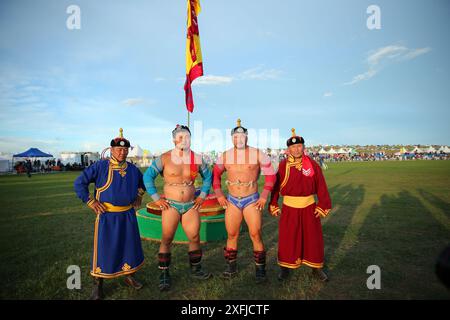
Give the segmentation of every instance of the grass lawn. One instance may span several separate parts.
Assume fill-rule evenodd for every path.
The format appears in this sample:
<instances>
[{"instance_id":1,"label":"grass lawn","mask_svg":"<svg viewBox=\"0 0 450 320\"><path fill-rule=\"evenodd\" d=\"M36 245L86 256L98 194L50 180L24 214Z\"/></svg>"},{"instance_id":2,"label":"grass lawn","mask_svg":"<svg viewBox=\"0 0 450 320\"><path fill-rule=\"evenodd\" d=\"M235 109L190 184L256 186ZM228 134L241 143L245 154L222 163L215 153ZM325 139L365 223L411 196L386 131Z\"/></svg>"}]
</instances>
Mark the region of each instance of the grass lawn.
<instances>
[{"instance_id":1,"label":"grass lawn","mask_svg":"<svg viewBox=\"0 0 450 320\"><path fill-rule=\"evenodd\" d=\"M450 299L450 293L438 280L434 272L436 257L450 242L450 161L410 161L406 162L332 163L325 173L334 208L329 217L322 219L325 245L325 260L331 281L325 285L311 278L309 267L302 267L294 271L290 282L281 285L276 278L278 270L276 263L278 229L277 220L264 211L263 238L268 251L268 284L255 286L251 243L247 231L241 234L239 246L239 277L227 282L217 276L206 282L194 282L188 276L189 269L186 245L173 245L171 273L173 277L172 291L160 293L157 287L158 282L157 255L159 243L142 241L146 263L136 277L146 286L137 293L126 286L121 278L105 281L105 293L108 299ZM79 172L70 172L31 176L0 176L0 248L1 256L0 275L2 280L0 299L88 299L92 286L90 271L95 216L75 195L72 185ZM204 266L218 276L226 265L222 255L224 242L211 242L204 246ZM66 286L68 265L80 265L82 274L82 289L69 291ZM381 290L368 290L365 283L369 275L366 271L369 265L378 265L381 269ZM152 199L146 194L144 204Z\"/></svg>"}]
</instances>

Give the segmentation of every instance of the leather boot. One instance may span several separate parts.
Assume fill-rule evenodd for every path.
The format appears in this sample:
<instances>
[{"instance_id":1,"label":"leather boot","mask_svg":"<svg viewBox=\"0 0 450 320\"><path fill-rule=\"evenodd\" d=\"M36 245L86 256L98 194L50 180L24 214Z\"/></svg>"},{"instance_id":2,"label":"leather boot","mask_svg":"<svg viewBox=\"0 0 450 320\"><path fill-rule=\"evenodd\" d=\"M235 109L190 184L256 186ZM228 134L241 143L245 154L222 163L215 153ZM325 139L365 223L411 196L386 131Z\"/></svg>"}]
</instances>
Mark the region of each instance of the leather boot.
<instances>
[{"instance_id":1,"label":"leather boot","mask_svg":"<svg viewBox=\"0 0 450 320\"><path fill-rule=\"evenodd\" d=\"M94 277L94 284L92 292L90 298L90 300L102 300L104 299L103 286L103 279L98 277Z\"/></svg>"},{"instance_id":2,"label":"leather boot","mask_svg":"<svg viewBox=\"0 0 450 320\"><path fill-rule=\"evenodd\" d=\"M263 283L267 280L266 276L266 272L265 268L267 266L264 264L255 264L255 268L256 282L258 284Z\"/></svg>"},{"instance_id":3,"label":"leather boot","mask_svg":"<svg viewBox=\"0 0 450 320\"><path fill-rule=\"evenodd\" d=\"M290 274L290 272L289 268L284 267L280 267L280 271L278 275L278 280L280 281L284 281L288 279Z\"/></svg>"},{"instance_id":4,"label":"leather boot","mask_svg":"<svg viewBox=\"0 0 450 320\"><path fill-rule=\"evenodd\" d=\"M199 280L204 280L209 279L212 275L212 274L202 269L201 261L202 255L202 250L201 249L188 252L191 272L191 277L192 277Z\"/></svg>"},{"instance_id":5,"label":"leather boot","mask_svg":"<svg viewBox=\"0 0 450 320\"><path fill-rule=\"evenodd\" d=\"M328 282L329 280L329 279L328 275L324 272L322 268L312 268L312 272L314 277L319 280L323 282Z\"/></svg>"},{"instance_id":6,"label":"leather boot","mask_svg":"<svg viewBox=\"0 0 450 320\"><path fill-rule=\"evenodd\" d=\"M229 279L233 278L237 275L238 271L237 266L237 250L230 248L224 248L224 256L227 262L227 266L225 271L221 274L224 279Z\"/></svg>"},{"instance_id":7,"label":"leather boot","mask_svg":"<svg viewBox=\"0 0 450 320\"><path fill-rule=\"evenodd\" d=\"M166 291L170 289L171 287L171 279L168 267L167 269L162 270L159 279L159 286L160 291Z\"/></svg>"},{"instance_id":8,"label":"leather boot","mask_svg":"<svg viewBox=\"0 0 450 320\"><path fill-rule=\"evenodd\" d=\"M169 271L169 267L171 262L171 253L159 253L158 256L159 264L158 268L162 271L161 272L159 279L159 283L158 288L159 286L160 291L165 291L170 289L171 285L171 279Z\"/></svg>"},{"instance_id":9,"label":"leather boot","mask_svg":"<svg viewBox=\"0 0 450 320\"><path fill-rule=\"evenodd\" d=\"M137 290L140 290L143 286L142 284L133 277L133 275L127 275L125 279L125 283L131 287Z\"/></svg>"}]
</instances>

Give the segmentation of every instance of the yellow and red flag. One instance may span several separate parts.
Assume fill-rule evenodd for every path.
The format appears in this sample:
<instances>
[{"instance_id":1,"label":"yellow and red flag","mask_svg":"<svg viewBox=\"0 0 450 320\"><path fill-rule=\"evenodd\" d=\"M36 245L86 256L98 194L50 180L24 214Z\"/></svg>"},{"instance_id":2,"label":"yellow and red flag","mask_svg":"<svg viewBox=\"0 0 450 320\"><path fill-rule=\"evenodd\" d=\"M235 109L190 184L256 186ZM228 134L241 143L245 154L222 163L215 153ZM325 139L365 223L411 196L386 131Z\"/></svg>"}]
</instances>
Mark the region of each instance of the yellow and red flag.
<instances>
[{"instance_id":1,"label":"yellow and red flag","mask_svg":"<svg viewBox=\"0 0 450 320\"><path fill-rule=\"evenodd\" d=\"M203 70L202 57L200 45L198 22L197 21L197 16L200 12L200 0L187 0L187 31L186 54L186 81L184 86L186 103L187 110L192 113L194 108L191 84L197 78L203 75Z\"/></svg>"}]
</instances>

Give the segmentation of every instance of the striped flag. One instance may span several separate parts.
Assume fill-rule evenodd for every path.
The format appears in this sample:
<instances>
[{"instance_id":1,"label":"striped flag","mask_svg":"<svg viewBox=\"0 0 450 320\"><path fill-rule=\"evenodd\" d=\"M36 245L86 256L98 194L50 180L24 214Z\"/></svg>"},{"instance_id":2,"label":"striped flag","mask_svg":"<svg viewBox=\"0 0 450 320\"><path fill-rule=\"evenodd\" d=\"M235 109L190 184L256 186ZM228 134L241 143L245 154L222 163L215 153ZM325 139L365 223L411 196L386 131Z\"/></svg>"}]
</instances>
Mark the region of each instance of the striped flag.
<instances>
[{"instance_id":1,"label":"striped flag","mask_svg":"<svg viewBox=\"0 0 450 320\"><path fill-rule=\"evenodd\" d=\"M197 16L200 12L200 0L187 0L187 31L186 54L186 81L184 86L186 105L188 111L192 113L194 108L191 84L197 78L203 75L203 71L202 56L201 52Z\"/></svg>"}]
</instances>

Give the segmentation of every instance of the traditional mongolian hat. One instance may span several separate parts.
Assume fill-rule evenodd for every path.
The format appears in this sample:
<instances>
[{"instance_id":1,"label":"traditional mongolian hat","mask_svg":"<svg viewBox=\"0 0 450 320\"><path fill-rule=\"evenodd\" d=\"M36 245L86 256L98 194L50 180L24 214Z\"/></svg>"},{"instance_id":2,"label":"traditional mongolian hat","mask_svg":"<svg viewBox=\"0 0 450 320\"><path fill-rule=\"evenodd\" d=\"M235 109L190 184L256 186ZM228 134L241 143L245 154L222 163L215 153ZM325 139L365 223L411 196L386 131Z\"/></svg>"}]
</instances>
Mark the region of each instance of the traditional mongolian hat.
<instances>
[{"instance_id":1,"label":"traditional mongolian hat","mask_svg":"<svg viewBox=\"0 0 450 320\"><path fill-rule=\"evenodd\" d=\"M245 128L241 126L241 120L239 119L237 119L237 126L231 130L231 135L234 135L236 133L241 133L248 134L248 130Z\"/></svg>"},{"instance_id":2,"label":"traditional mongolian hat","mask_svg":"<svg viewBox=\"0 0 450 320\"><path fill-rule=\"evenodd\" d=\"M303 137L296 135L295 130L293 127L291 130L292 131L292 135L287 141L287 145L288 147L295 144L304 144L304 141Z\"/></svg>"},{"instance_id":3,"label":"traditional mongolian hat","mask_svg":"<svg viewBox=\"0 0 450 320\"><path fill-rule=\"evenodd\" d=\"M116 139L111 140L110 146L113 147L130 147L130 142L126 139L123 136L123 130L124 129L120 128L120 132L119 137L114 138Z\"/></svg>"}]
</instances>

